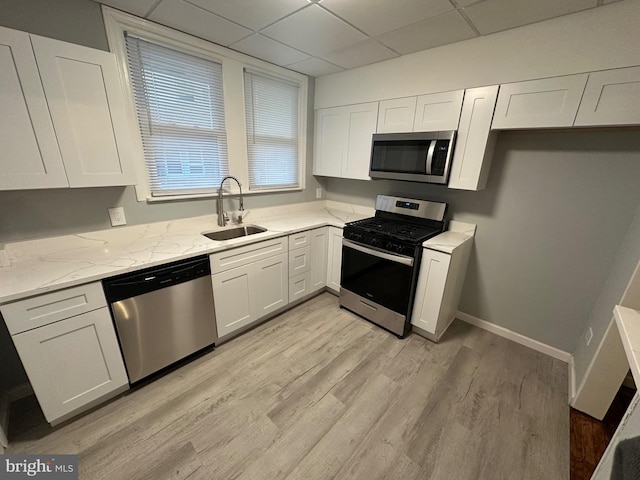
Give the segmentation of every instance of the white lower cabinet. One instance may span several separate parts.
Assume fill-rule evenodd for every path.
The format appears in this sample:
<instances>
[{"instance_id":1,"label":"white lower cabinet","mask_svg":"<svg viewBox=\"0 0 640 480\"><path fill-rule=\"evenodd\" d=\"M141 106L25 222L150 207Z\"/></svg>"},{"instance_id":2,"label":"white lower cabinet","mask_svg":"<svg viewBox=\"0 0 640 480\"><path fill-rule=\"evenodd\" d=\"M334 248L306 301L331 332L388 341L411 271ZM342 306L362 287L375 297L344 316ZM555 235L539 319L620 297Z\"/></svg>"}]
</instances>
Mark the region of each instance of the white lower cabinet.
<instances>
[{"instance_id":1,"label":"white lower cabinet","mask_svg":"<svg viewBox=\"0 0 640 480\"><path fill-rule=\"evenodd\" d=\"M108 308L105 307L15 335L12 338L43 412L48 422L55 424L71 416L127 389L128 380Z\"/></svg>"},{"instance_id":2,"label":"white lower cabinet","mask_svg":"<svg viewBox=\"0 0 640 480\"><path fill-rule=\"evenodd\" d=\"M219 337L224 337L254 322L287 305L289 301L289 266L286 237L278 239L270 240L213 254L210 257L217 329Z\"/></svg>"},{"instance_id":3,"label":"white lower cabinet","mask_svg":"<svg viewBox=\"0 0 640 480\"><path fill-rule=\"evenodd\" d=\"M327 227L322 227L317 229L301 232L289 236L289 302L293 302L326 287L328 232Z\"/></svg>"},{"instance_id":4,"label":"white lower cabinet","mask_svg":"<svg viewBox=\"0 0 640 480\"><path fill-rule=\"evenodd\" d=\"M327 264L329 231L329 227L324 227L310 231L311 243L311 253L310 286L310 291L314 292L324 288L327 284Z\"/></svg>"},{"instance_id":5,"label":"white lower cabinet","mask_svg":"<svg viewBox=\"0 0 640 480\"><path fill-rule=\"evenodd\" d=\"M327 288L337 293L340 293L340 280L342 257L342 244L343 230L335 227L328 227L328 245L327 268Z\"/></svg>"},{"instance_id":6,"label":"white lower cabinet","mask_svg":"<svg viewBox=\"0 0 640 480\"><path fill-rule=\"evenodd\" d=\"M437 342L454 319L457 312L459 300L464 280L472 243L470 239L460 245L450 254L424 248L419 273L418 282L411 320L413 331L433 341Z\"/></svg>"}]
</instances>

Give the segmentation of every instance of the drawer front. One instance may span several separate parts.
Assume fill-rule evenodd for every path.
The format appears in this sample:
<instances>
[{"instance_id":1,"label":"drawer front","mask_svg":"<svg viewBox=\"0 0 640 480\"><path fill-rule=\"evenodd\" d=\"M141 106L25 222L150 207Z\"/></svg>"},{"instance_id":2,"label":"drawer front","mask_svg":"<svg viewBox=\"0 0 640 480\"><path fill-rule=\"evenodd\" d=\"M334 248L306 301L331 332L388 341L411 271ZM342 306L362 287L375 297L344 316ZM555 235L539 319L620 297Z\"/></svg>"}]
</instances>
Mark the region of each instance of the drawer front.
<instances>
[{"instance_id":1,"label":"drawer front","mask_svg":"<svg viewBox=\"0 0 640 480\"><path fill-rule=\"evenodd\" d=\"M304 232L300 232L296 234L289 235L289 250L293 250L299 248L310 246L310 236L308 231Z\"/></svg>"},{"instance_id":2,"label":"drawer front","mask_svg":"<svg viewBox=\"0 0 640 480\"><path fill-rule=\"evenodd\" d=\"M304 297L311 292L310 285L310 272L305 272L290 278L289 281L289 302L292 302Z\"/></svg>"},{"instance_id":3,"label":"drawer front","mask_svg":"<svg viewBox=\"0 0 640 480\"><path fill-rule=\"evenodd\" d=\"M311 246L300 248L289 252L289 278L305 272L309 272L311 267Z\"/></svg>"},{"instance_id":4,"label":"drawer front","mask_svg":"<svg viewBox=\"0 0 640 480\"><path fill-rule=\"evenodd\" d=\"M14 335L103 307L107 305L101 282L92 283L41 295L0 306L0 310L11 335Z\"/></svg>"},{"instance_id":5,"label":"drawer front","mask_svg":"<svg viewBox=\"0 0 640 480\"><path fill-rule=\"evenodd\" d=\"M287 237L282 237L277 239L264 241L249 245L237 248L215 253L210 256L210 260L212 275L220 272L246 265L272 256L287 252L288 248L288 242Z\"/></svg>"}]
</instances>

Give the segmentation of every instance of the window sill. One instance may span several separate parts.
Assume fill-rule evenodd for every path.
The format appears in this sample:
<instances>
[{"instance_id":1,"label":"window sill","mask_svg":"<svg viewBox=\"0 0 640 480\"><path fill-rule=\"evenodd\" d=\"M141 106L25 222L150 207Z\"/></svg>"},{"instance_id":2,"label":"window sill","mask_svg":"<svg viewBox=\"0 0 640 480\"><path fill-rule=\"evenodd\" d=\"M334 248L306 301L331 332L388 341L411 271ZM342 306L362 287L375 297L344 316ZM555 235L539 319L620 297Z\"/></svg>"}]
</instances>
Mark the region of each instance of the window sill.
<instances>
[{"instance_id":1,"label":"window sill","mask_svg":"<svg viewBox=\"0 0 640 480\"><path fill-rule=\"evenodd\" d=\"M174 201L206 199L218 197L218 193L209 193L205 194L183 195L153 197L147 196L146 198L138 201L145 201L148 203L157 203ZM285 189L272 189L266 190L242 191L243 197L255 195L266 194L289 193L292 192L300 192L305 190L304 186L295 188ZM230 190L226 189L223 193L223 197L234 196L238 196L240 192L236 189Z\"/></svg>"}]
</instances>

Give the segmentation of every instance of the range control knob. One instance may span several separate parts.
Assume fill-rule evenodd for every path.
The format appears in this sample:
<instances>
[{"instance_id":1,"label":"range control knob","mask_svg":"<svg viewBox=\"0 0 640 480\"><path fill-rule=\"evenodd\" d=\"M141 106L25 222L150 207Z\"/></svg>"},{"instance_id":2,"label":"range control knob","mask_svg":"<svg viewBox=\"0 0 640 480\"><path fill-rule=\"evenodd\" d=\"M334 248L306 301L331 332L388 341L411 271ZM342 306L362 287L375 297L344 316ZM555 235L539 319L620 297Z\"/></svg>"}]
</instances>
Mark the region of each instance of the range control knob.
<instances>
[{"instance_id":1,"label":"range control knob","mask_svg":"<svg viewBox=\"0 0 640 480\"><path fill-rule=\"evenodd\" d=\"M380 243L380 239L376 238L372 238L370 243L371 243L372 246L379 246L381 242Z\"/></svg>"}]
</instances>

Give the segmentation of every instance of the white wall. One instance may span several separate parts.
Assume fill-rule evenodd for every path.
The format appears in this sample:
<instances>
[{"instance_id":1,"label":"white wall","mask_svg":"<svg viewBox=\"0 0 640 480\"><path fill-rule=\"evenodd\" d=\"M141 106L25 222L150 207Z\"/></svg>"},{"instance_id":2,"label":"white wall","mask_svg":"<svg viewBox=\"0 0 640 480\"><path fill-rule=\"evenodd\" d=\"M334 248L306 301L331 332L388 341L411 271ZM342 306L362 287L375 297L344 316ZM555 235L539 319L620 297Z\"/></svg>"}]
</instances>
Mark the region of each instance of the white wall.
<instances>
[{"instance_id":1,"label":"white wall","mask_svg":"<svg viewBox=\"0 0 640 480\"><path fill-rule=\"evenodd\" d=\"M315 108L321 108L426 93L444 91L580 72L640 64L640 0L626 0L621 2L547 21L421 52L344 72L318 78L316 82Z\"/></svg>"}]
</instances>

